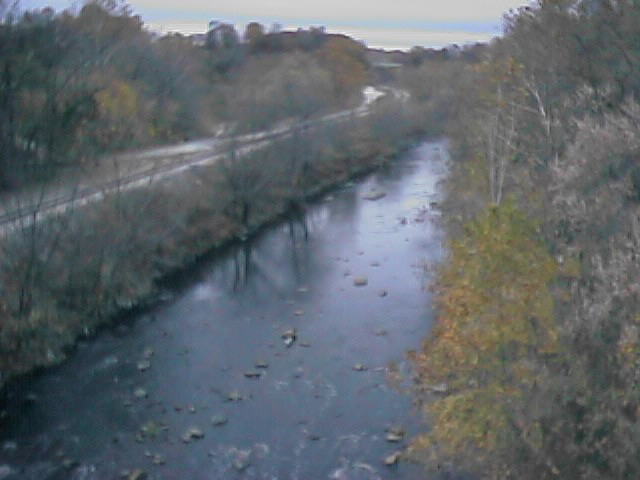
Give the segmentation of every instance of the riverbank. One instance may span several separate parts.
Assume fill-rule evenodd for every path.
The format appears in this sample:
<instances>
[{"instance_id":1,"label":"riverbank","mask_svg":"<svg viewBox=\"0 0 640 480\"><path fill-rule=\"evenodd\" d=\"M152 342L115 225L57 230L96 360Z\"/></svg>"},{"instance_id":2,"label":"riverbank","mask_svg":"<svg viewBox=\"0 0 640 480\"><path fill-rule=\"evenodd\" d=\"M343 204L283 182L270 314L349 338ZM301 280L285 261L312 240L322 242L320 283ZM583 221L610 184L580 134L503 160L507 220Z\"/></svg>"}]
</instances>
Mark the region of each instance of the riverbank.
<instances>
[{"instance_id":1,"label":"riverbank","mask_svg":"<svg viewBox=\"0 0 640 480\"><path fill-rule=\"evenodd\" d=\"M5 261L0 267L0 282L3 287L0 339L0 368L2 384L14 376L59 363L66 358L65 351L80 337L86 337L128 310L155 302L162 294L160 280L185 268L213 250L231 242L248 238L265 225L287 212L303 212L305 199L386 162L404 148L415 130L401 110L389 104L367 118L298 134L259 151L206 168L193 169L180 178L156 183L145 190L110 194L100 204L86 206L44 222L26 226L2 243Z\"/></svg>"},{"instance_id":2,"label":"riverbank","mask_svg":"<svg viewBox=\"0 0 640 480\"><path fill-rule=\"evenodd\" d=\"M338 478L418 480L424 477L422 467L400 460L397 465L385 465L385 460L404 448L421 426L419 413L412 408L412 398L388 379L407 372L406 350L416 349L429 330L433 314L426 289L432 278L421 268L442 258L441 231L431 203L440 201L437 184L446 175L444 146L427 142L408 151L386 166L318 197L308 205L303 219L275 222L245 242L235 244L165 285L167 300L79 344L76 352L64 363L12 388L0 434L0 463L15 473L6 480L52 480L56 478L115 479L124 471L144 470L149 479L184 478L195 479ZM287 346L285 332L295 330L294 342ZM194 428L197 435L185 443L183 436Z\"/></svg>"}]
</instances>

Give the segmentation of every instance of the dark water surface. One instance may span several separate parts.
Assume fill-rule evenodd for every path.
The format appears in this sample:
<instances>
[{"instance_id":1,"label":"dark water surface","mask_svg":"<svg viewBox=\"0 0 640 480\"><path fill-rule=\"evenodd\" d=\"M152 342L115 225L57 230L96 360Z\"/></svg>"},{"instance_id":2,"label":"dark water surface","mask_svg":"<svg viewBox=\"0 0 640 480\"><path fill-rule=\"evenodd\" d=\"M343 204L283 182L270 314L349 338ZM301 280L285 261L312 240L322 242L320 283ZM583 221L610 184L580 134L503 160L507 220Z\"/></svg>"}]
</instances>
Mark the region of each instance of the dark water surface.
<instances>
[{"instance_id":1,"label":"dark water surface","mask_svg":"<svg viewBox=\"0 0 640 480\"><path fill-rule=\"evenodd\" d=\"M300 224L279 223L251 242L250 249L240 246L196 270L186 286L176 289L174 299L81 345L67 362L18 388L8 406L9 417L0 433L0 479L120 479L123 470L143 469L150 479L424 479L420 468L413 465L384 466L383 458L403 446L407 438L420 429L420 418L409 398L388 383L389 370L406 371L406 351L417 348L430 328L433 316L424 263L437 261L442 256L441 235L430 203L438 199L437 182L445 176L446 144L424 143L384 170L337 191L311 206L307 215L308 241ZM408 431L403 442L388 443L386 429L396 426ZM288 348L281 337L288 329L296 329L296 341ZM374 201L362 198L373 190L387 193L385 197ZM354 286L356 277L367 277L367 286ZM182 437L193 427L198 428L186 444ZM215 426L211 417L225 417L226 424ZM247 378L245 374L260 373L260 378Z\"/></svg>"}]
</instances>

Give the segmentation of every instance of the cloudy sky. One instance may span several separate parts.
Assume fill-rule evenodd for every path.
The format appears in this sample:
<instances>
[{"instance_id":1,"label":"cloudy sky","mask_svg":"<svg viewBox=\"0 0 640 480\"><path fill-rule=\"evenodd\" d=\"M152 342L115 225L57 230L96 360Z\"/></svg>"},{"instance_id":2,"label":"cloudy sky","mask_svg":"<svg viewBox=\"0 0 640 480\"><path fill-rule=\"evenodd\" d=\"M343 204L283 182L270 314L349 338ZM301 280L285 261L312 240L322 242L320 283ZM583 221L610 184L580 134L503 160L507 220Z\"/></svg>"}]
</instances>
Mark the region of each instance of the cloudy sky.
<instances>
[{"instance_id":1,"label":"cloudy sky","mask_svg":"<svg viewBox=\"0 0 640 480\"><path fill-rule=\"evenodd\" d=\"M258 21L267 25L279 23L286 29L312 26L325 26L329 31L346 33L374 47L395 48L409 48L415 45L435 47L453 43L463 43L487 40L500 33L501 18L504 12L527 3L527 0L164 0L131 0L129 3L151 29L163 32L178 31L185 33L205 32L208 21L213 19L234 23L241 29L250 21ZM58 10L81 3L65 0L22 0L23 7L34 8L50 5Z\"/></svg>"}]
</instances>

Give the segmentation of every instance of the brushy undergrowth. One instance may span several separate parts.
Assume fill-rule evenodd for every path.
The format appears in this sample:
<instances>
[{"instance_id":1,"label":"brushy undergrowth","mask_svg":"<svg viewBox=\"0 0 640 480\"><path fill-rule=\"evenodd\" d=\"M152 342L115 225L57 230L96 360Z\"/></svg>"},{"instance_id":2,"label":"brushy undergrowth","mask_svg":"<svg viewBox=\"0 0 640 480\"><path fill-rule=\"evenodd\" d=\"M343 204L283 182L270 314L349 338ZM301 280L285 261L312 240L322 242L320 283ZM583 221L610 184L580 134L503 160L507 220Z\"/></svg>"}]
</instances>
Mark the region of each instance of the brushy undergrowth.
<instances>
[{"instance_id":1,"label":"brushy undergrowth","mask_svg":"<svg viewBox=\"0 0 640 480\"><path fill-rule=\"evenodd\" d=\"M266 223L291 209L304 209L305 199L329 187L389 160L406 145L415 131L405 109L391 104L381 106L369 117L297 132L249 155L230 155L213 166L198 168L177 177L155 183L150 187L112 193L103 200L33 224L28 221L0 243L3 260L0 264L0 369L2 382L38 367L54 364L64 359L64 352L80 335L90 335L100 326L133 307L154 301L159 292L158 280L191 264L203 255L230 241L246 238Z\"/></svg>"}]
</instances>

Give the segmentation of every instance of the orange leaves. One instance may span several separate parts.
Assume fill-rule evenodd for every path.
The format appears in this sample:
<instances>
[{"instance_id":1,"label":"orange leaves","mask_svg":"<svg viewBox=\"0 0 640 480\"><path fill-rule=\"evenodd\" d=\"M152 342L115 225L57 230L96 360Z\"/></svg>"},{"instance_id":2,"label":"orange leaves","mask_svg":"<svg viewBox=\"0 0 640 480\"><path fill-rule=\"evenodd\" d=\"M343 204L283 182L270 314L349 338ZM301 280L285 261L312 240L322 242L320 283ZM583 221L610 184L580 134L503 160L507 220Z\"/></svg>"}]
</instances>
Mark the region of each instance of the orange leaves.
<instances>
[{"instance_id":1,"label":"orange leaves","mask_svg":"<svg viewBox=\"0 0 640 480\"><path fill-rule=\"evenodd\" d=\"M346 37L332 37L325 43L320 52L320 57L332 75L337 97L344 98L357 91L365 84L368 74L366 61L364 57L364 47L352 40Z\"/></svg>"},{"instance_id":2,"label":"orange leaves","mask_svg":"<svg viewBox=\"0 0 640 480\"><path fill-rule=\"evenodd\" d=\"M482 455L506 445L514 434L511 419L514 404L523 398L541 375L545 355L559 352L558 330L554 317L554 307L549 285L557 275L557 264L536 239L535 225L510 202L498 207L493 207L467 226L465 235L451 243L449 260L440 273L437 291L438 323L431 338L426 341L422 353L416 356L414 362L423 384L447 383L449 394L430 403L428 410L433 417L434 427L426 440L440 446L449 456L464 455L470 448Z\"/></svg>"}]
</instances>

